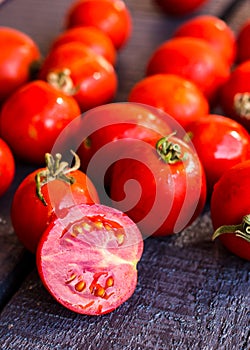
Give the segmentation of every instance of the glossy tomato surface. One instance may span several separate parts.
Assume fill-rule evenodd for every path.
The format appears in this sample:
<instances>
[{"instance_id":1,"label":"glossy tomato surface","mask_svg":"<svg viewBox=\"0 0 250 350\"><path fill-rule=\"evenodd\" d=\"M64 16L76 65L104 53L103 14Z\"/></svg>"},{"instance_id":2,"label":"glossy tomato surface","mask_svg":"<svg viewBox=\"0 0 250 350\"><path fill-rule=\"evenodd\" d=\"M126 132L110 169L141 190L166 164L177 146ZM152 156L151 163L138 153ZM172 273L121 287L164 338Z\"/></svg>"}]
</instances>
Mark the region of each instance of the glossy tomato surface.
<instances>
[{"instance_id":1,"label":"glossy tomato surface","mask_svg":"<svg viewBox=\"0 0 250 350\"><path fill-rule=\"evenodd\" d=\"M15 173L15 161L12 152L10 148L4 140L0 138L0 196L2 196L9 188L12 183Z\"/></svg>"},{"instance_id":2,"label":"glossy tomato surface","mask_svg":"<svg viewBox=\"0 0 250 350\"><path fill-rule=\"evenodd\" d=\"M143 79L134 85L131 90L128 97L128 101L148 104L154 107L161 109L172 117L184 128L186 128L190 122L200 118L209 112L209 105L207 100L199 88L192 82L178 75L172 74L157 74L150 76Z\"/></svg>"},{"instance_id":3,"label":"glossy tomato surface","mask_svg":"<svg viewBox=\"0 0 250 350\"><path fill-rule=\"evenodd\" d=\"M4 101L17 89L24 84L28 82L31 78L32 65L40 60L40 51L38 46L31 37L19 30L12 28L0 26L0 45L1 49L0 54L0 102Z\"/></svg>"},{"instance_id":4,"label":"glossy tomato surface","mask_svg":"<svg viewBox=\"0 0 250 350\"><path fill-rule=\"evenodd\" d=\"M131 297L137 285L137 264L143 252L143 242L141 234L137 227L125 214L114 209L103 205L80 205L71 207L63 219L53 221L42 236L37 252L37 265L40 276L45 286L55 299L65 307L80 314L95 315L105 314L114 310Z\"/></svg>"},{"instance_id":5,"label":"glossy tomato surface","mask_svg":"<svg viewBox=\"0 0 250 350\"><path fill-rule=\"evenodd\" d=\"M73 170L65 175L73 181L70 183L64 180L66 178L59 178L49 172L45 175L41 175L41 181L46 181L40 188L41 196L38 195L39 189L37 176L46 170L46 168L40 168L31 173L24 178L18 187L13 198L11 212L11 218L15 233L24 246L33 253L35 253L39 240L43 232L49 223L52 215L59 217L63 217L65 213L65 209L77 204L91 204L99 202L99 198L94 186L88 177L80 170Z\"/></svg>"},{"instance_id":6,"label":"glossy tomato surface","mask_svg":"<svg viewBox=\"0 0 250 350\"><path fill-rule=\"evenodd\" d=\"M107 61L104 57L96 53L87 46L76 42L70 42L59 46L49 52L42 65L38 76L66 94L74 97L78 103L82 111L84 111L112 101L117 91L117 75L112 64Z\"/></svg>"},{"instance_id":7,"label":"glossy tomato surface","mask_svg":"<svg viewBox=\"0 0 250 350\"><path fill-rule=\"evenodd\" d=\"M4 104L0 116L0 135L9 145L13 151L13 153L23 161L36 164L43 164L45 153L50 152L58 136L61 132L74 118L78 117L81 113L79 106L73 97L67 95L56 89L46 82L38 80L26 84L15 92Z\"/></svg>"},{"instance_id":8,"label":"glossy tomato surface","mask_svg":"<svg viewBox=\"0 0 250 350\"><path fill-rule=\"evenodd\" d=\"M174 34L174 37L179 37L188 36L200 38L205 40L216 50L218 54L224 57L226 61L230 66L234 63L236 56L236 35L228 24L224 21L218 17L210 15L201 15L192 18L184 22L179 26Z\"/></svg>"},{"instance_id":9,"label":"glossy tomato surface","mask_svg":"<svg viewBox=\"0 0 250 350\"><path fill-rule=\"evenodd\" d=\"M117 50L124 46L131 35L132 27L132 19L128 8L127 7L125 2L121 0L76 0L70 7L66 16L66 27L69 28L79 26L94 26L102 30L105 34L109 36Z\"/></svg>"},{"instance_id":10,"label":"glossy tomato surface","mask_svg":"<svg viewBox=\"0 0 250 350\"><path fill-rule=\"evenodd\" d=\"M166 236L179 232L190 224L202 211L206 198L206 185L204 172L203 168L195 151L179 138L169 135L168 137L155 141L156 146L152 146L135 140L130 140L130 145L122 155L122 157L113 165L110 192L113 206L123 211L136 222L143 235L150 236Z\"/></svg>"},{"instance_id":11,"label":"glossy tomato surface","mask_svg":"<svg viewBox=\"0 0 250 350\"><path fill-rule=\"evenodd\" d=\"M244 216L249 215L250 211L250 197L248 196L248 192L250 184L250 160L240 163L226 171L215 186L211 199L211 217L214 229L215 230L222 226L237 225L241 224ZM250 260L250 256L249 225L245 227L245 233L248 240L241 237L231 230L229 228L226 233L220 235L219 239L221 242L229 251L238 256L245 259Z\"/></svg>"},{"instance_id":12,"label":"glossy tomato surface","mask_svg":"<svg viewBox=\"0 0 250 350\"><path fill-rule=\"evenodd\" d=\"M188 132L199 157L204 167L206 175L209 191L211 192L214 185L226 170L237 164L250 158L250 136L246 129L240 124L230 118L220 115L210 114L189 125Z\"/></svg>"},{"instance_id":13,"label":"glossy tomato surface","mask_svg":"<svg viewBox=\"0 0 250 350\"><path fill-rule=\"evenodd\" d=\"M250 19L248 19L241 26L237 35L237 62L240 63L241 63L247 60L250 60L250 48L249 44L250 30Z\"/></svg>"},{"instance_id":14,"label":"glossy tomato surface","mask_svg":"<svg viewBox=\"0 0 250 350\"><path fill-rule=\"evenodd\" d=\"M146 75L151 75L161 73L177 74L195 83L202 91L210 103L216 104L217 100L217 95L221 85L225 82L228 77L230 72L228 66L223 59L204 39L189 37L176 37L168 40L161 44L152 54L147 64L146 71Z\"/></svg>"},{"instance_id":15,"label":"glossy tomato surface","mask_svg":"<svg viewBox=\"0 0 250 350\"><path fill-rule=\"evenodd\" d=\"M206 3L207 0L153 0L160 8L163 11L167 14L171 16L182 16L190 14L199 9L202 5Z\"/></svg>"}]
</instances>

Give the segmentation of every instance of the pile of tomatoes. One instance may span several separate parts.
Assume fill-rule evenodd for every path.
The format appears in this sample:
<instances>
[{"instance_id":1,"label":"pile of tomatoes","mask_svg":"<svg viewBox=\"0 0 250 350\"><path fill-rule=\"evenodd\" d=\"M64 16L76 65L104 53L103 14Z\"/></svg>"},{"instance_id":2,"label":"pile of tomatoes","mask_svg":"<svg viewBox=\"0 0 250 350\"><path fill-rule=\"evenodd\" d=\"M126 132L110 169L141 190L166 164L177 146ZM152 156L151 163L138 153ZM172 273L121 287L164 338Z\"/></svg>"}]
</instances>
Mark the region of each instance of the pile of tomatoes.
<instances>
[{"instance_id":1,"label":"pile of tomatoes","mask_svg":"<svg viewBox=\"0 0 250 350\"><path fill-rule=\"evenodd\" d=\"M117 56L132 34L132 16L123 0L77 0L68 10L65 16L65 30L55 38L46 57L42 57L36 43L24 33L12 28L0 27L0 46L8 42L9 51L0 55L0 196L9 189L15 174L15 159L22 163L32 163L37 169L20 182L12 200L11 217L15 233L26 248L36 254L38 271L45 286L61 304L76 312L88 314L102 314L112 311L131 296L137 284L137 264L143 252L143 239L150 236L165 236L179 233L199 216L208 201L211 208L211 216L215 231L213 238L218 238L231 252L250 261L250 204L247 193L250 183L250 78L250 56L248 42L250 22L244 23L237 36L225 22L212 15L195 16L179 26L173 36L160 45L145 64L145 77L133 86L126 102L112 103L119 87L116 69ZM177 13L170 13L171 1L156 1L167 14L181 15L191 12L205 1L198 1L189 8L175 6ZM212 112L218 109L223 112Z\"/></svg>"}]
</instances>

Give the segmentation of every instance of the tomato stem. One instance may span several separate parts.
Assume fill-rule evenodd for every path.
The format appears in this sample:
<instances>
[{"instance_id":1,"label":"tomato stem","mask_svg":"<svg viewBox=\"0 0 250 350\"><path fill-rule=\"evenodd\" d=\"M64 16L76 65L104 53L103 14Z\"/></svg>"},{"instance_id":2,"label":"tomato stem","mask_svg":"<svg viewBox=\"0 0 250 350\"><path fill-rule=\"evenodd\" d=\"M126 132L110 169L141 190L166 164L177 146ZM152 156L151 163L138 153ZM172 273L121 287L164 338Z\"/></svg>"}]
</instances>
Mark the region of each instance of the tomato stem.
<instances>
[{"instance_id":1,"label":"tomato stem","mask_svg":"<svg viewBox=\"0 0 250 350\"><path fill-rule=\"evenodd\" d=\"M59 153L57 153L54 158L50 153L45 153L45 158L46 168L38 172L35 177L36 187L36 192L38 197L46 207L47 204L41 190L44 185L54 180L60 180L71 185L75 182L75 178L71 176L67 176L68 173L73 172L79 169L80 165L80 160L78 156L75 152L71 150L71 152L74 156L75 162L74 166L70 168L67 161L61 161L62 155Z\"/></svg>"},{"instance_id":2,"label":"tomato stem","mask_svg":"<svg viewBox=\"0 0 250 350\"><path fill-rule=\"evenodd\" d=\"M234 104L235 110L238 115L247 119L250 119L250 93L248 92L244 92L246 93L237 93L234 98Z\"/></svg>"},{"instance_id":3,"label":"tomato stem","mask_svg":"<svg viewBox=\"0 0 250 350\"><path fill-rule=\"evenodd\" d=\"M212 237L213 240L223 234L233 233L237 234L235 235L242 238L245 240L250 243L250 214L249 214L245 216L244 216L241 223L236 225L224 225L219 227L214 233Z\"/></svg>"},{"instance_id":4,"label":"tomato stem","mask_svg":"<svg viewBox=\"0 0 250 350\"><path fill-rule=\"evenodd\" d=\"M170 164L174 164L184 159L181 156L181 148L179 144L169 141L169 138L174 135L175 135L175 132L171 134L158 140L156 144L156 150L159 155L164 162Z\"/></svg>"},{"instance_id":5,"label":"tomato stem","mask_svg":"<svg viewBox=\"0 0 250 350\"><path fill-rule=\"evenodd\" d=\"M75 95L77 91L79 88L74 87L73 81L70 75L71 71L67 68L66 68L61 71L56 72L52 71L47 75L47 79L48 83L57 89L61 90L63 92L68 95Z\"/></svg>"}]
</instances>

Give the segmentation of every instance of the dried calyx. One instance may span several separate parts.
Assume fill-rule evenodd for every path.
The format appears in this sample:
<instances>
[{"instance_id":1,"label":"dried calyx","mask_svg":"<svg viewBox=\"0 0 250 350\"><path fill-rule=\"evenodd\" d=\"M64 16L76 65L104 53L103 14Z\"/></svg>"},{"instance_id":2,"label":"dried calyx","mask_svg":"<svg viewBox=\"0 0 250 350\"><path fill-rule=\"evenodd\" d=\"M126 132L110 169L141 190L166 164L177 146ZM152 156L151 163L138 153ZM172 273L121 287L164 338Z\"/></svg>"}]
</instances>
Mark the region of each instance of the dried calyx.
<instances>
[{"instance_id":1,"label":"dried calyx","mask_svg":"<svg viewBox=\"0 0 250 350\"><path fill-rule=\"evenodd\" d=\"M212 237L213 240L222 235L223 234L228 234L233 233L237 236L242 238L248 242L250 243L250 214L244 216L241 223L237 225L225 225L218 228L214 233Z\"/></svg>"}]
</instances>

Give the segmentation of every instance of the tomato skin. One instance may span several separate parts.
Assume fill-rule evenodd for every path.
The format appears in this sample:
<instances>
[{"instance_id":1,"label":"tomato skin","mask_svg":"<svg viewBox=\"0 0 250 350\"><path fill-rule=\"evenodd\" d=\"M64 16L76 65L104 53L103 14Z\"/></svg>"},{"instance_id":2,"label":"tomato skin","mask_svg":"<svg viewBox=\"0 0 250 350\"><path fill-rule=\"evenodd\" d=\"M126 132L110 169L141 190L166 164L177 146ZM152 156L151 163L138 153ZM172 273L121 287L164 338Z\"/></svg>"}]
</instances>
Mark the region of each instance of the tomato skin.
<instances>
[{"instance_id":1,"label":"tomato skin","mask_svg":"<svg viewBox=\"0 0 250 350\"><path fill-rule=\"evenodd\" d=\"M105 34L109 36L117 50L121 49L125 45L131 34L132 28L132 21L130 13L124 1L120 0L77 0L70 7L66 16L66 28L70 28L78 26L94 26L102 30Z\"/></svg>"},{"instance_id":2,"label":"tomato skin","mask_svg":"<svg viewBox=\"0 0 250 350\"><path fill-rule=\"evenodd\" d=\"M71 311L88 315L101 315L111 312L131 297L137 285L137 271L136 266L143 252L143 242L141 234L137 227L125 214L104 205L83 205L72 207L62 220L54 220L43 234L37 250L37 268L43 284L56 300Z\"/></svg>"},{"instance_id":3,"label":"tomato skin","mask_svg":"<svg viewBox=\"0 0 250 350\"><path fill-rule=\"evenodd\" d=\"M2 137L9 145L15 155L23 161L35 164L42 164L44 161L44 153L50 152L57 138L61 132L74 118L78 117L81 113L79 106L73 97L67 96L54 88L46 82L38 80L26 84L19 89L4 103L0 117L0 133Z\"/></svg>"},{"instance_id":4,"label":"tomato skin","mask_svg":"<svg viewBox=\"0 0 250 350\"><path fill-rule=\"evenodd\" d=\"M241 26L237 35L237 63L241 63L245 61L250 60L250 49L249 45L250 29L250 19L249 19L245 22L244 22L242 26Z\"/></svg>"},{"instance_id":5,"label":"tomato skin","mask_svg":"<svg viewBox=\"0 0 250 350\"><path fill-rule=\"evenodd\" d=\"M15 162L14 157L11 150L8 145L4 140L0 138L0 196L2 196L9 188L13 181L15 173Z\"/></svg>"},{"instance_id":6,"label":"tomato skin","mask_svg":"<svg viewBox=\"0 0 250 350\"><path fill-rule=\"evenodd\" d=\"M154 107L162 109L164 111L174 118L185 129L189 123L209 113L209 105L207 100L201 91L194 83L174 74L156 74L151 76L150 76L143 79L134 85L131 90L128 97L128 101L148 104Z\"/></svg>"},{"instance_id":7,"label":"tomato skin","mask_svg":"<svg viewBox=\"0 0 250 350\"><path fill-rule=\"evenodd\" d=\"M118 209L124 211L139 227L143 235L150 236L165 236L174 234L179 232L190 224L202 212L206 199L206 184L204 171L198 157L193 149L180 139L176 137L169 136L168 140L176 147L180 147L181 151L181 158L177 163L170 164L160 159L155 147L143 144L136 140L132 140L130 145L113 167L110 188L110 196L112 200L112 205Z\"/></svg>"},{"instance_id":8,"label":"tomato skin","mask_svg":"<svg viewBox=\"0 0 250 350\"><path fill-rule=\"evenodd\" d=\"M179 37L175 38L171 38L160 45L152 54L147 64L146 73L147 75L151 75L161 73L165 73L176 74L194 82L201 90L211 104L215 104L217 101L217 94L222 85L230 75L229 67L225 62L205 40L197 38L187 37Z\"/></svg>"},{"instance_id":9,"label":"tomato skin","mask_svg":"<svg viewBox=\"0 0 250 350\"><path fill-rule=\"evenodd\" d=\"M31 70L31 65L40 60L40 52L39 48L32 38L26 34L16 29L7 27L0 26L0 45L1 49L0 58L0 102L4 101L17 89L31 79L30 68Z\"/></svg>"},{"instance_id":10,"label":"tomato skin","mask_svg":"<svg viewBox=\"0 0 250 350\"><path fill-rule=\"evenodd\" d=\"M60 216L64 217L65 208L68 208L76 204L88 204L99 203L99 198L95 188L91 181L84 173L79 170L68 173L76 180L72 185L68 184L61 180L56 179L43 186L41 190L47 205L44 205L39 196L38 198L35 178L38 173L46 168L39 168L26 176L19 185L14 195L11 208L11 217L12 223L15 233L24 247L33 253L37 252L36 249L41 236L51 220L52 215Z\"/></svg>"},{"instance_id":11,"label":"tomato skin","mask_svg":"<svg viewBox=\"0 0 250 350\"><path fill-rule=\"evenodd\" d=\"M92 26L85 26L83 27L74 27L64 31L55 38L51 46L51 50L52 50L60 45L70 42L78 42L84 44L94 50L98 54L103 56L114 66L116 62L116 50L111 40L104 32L97 28Z\"/></svg>"},{"instance_id":12,"label":"tomato skin","mask_svg":"<svg viewBox=\"0 0 250 350\"><path fill-rule=\"evenodd\" d=\"M173 36L178 37L189 36L203 39L207 41L220 55L224 57L226 61L230 66L234 63L236 56L236 38L235 34L231 28L227 24L227 23L218 17L210 15L201 15L190 19L186 21L178 27Z\"/></svg>"},{"instance_id":13,"label":"tomato skin","mask_svg":"<svg viewBox=\"0 0 250 350\"><path fill-rule=\"evenodd\" d=\"M163 11L167 14L171 16L182 16L190 14L197 10L200 7L204 4L205 4L207 0L188 0L190 1L182 0L154 0L154 1L160 8Z\"/></svg>"},{"instance_id":14,"label":"tomato skin","mask_svg":"<svg viewBox=\"0 0 250 350\"><path fill-rule=\"evenodd\" d=\"M241 223L244 216L249 214L250 210L250 200L248 195L247 195L250 184L250 160L247 160L236 165L225 172L215 186L212 194L210 207L211 209L211 217L214 230L224 225L237 225ZM242 238L237 236L233 233L219 235L220 242L232 253L246 260L250 260L250 243Z\"/></svg>"},{"instance_id":15,"label":"tomato skin","mask_svg":"<svg viewBox=\"0 0 250 350\"><path fill-rule=\"evenodd\" d=\"M214 185L226 170L237 164L250 158L250 137L248 132L242 125L231 119L222 115L210 114L200 119L189 125L187 132L191 134L191 139L194 146L203 165L206 175L208 190L211 194Z\"/></svg>"},{"instance_id":16,"label":"tomato skin","mask_svg":"<svg viewBox=\"0 0 250 350\"><path fill-rule=\"evenodd\" d=\"M112 65L103 57L97 54L85 45L74 42L68 42L50 51L42 64L39 74L40 79L48 81L60 90L60 89L66 94L73 96L79 104L82 112L111 101L116 94L118 82L117 75ZM68 81L61 85L61 82L57 80L65 69L69 70L65 77ZM49 78L49 74L53 72L57 75L55 83ZM68 82L73 85L68 87L68 86Z\"/></svg>"},{"instance_id":17,"label":"tomato skin","mask_svg":"<svg viewBox=\"0 0 250 350\"><path fill-rule=\"evenodd\" d=\"M250 91L250 60L248 60L236 66L234 70L231 73L228 79L224 84L220 92L220 104L224 113L224 114L237 121L241 124L250 132L250 124L248 103L249 99Z\"/></svg>"}]
</instances>

